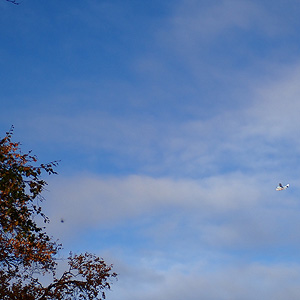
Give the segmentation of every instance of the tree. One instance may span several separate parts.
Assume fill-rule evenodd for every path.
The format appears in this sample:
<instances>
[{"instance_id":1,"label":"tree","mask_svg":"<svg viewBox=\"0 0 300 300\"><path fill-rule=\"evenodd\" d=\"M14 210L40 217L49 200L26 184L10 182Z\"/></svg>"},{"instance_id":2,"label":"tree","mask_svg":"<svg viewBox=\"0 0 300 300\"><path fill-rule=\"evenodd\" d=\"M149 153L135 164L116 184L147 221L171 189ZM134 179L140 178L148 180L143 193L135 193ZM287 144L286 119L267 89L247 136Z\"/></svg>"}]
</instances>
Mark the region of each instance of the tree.
<instances>
[{"instance_id":1,"label":"tree","mask_svg":"<svg viewBox=\"0 0 300 300\"><path fill-rule=\"evenodd\" d=\"M58 162L37 165L37 159L31 152L23 154L20 149L20 143L12 142L13 127L0 142L0 284L0 299L6 300L52 300L59 299L63 300L80 299L105 299L105 289L110 289L110 280L118 275L112 272L112 265L107 265L104 260L90 253L75 255L71 253L68 259L68 269L58 278L56 274L57 261L56 256L62 246L45 232L45 228L37 225L36 218L41 217L46 224L49 220L42 211L41 204L44 199L41 195L47 183L41 177L43 173L56 174L54 170ZM52 277L51 283L45 286L40 282L39 278L49 273Z\"/></svg>"}]
</instances>

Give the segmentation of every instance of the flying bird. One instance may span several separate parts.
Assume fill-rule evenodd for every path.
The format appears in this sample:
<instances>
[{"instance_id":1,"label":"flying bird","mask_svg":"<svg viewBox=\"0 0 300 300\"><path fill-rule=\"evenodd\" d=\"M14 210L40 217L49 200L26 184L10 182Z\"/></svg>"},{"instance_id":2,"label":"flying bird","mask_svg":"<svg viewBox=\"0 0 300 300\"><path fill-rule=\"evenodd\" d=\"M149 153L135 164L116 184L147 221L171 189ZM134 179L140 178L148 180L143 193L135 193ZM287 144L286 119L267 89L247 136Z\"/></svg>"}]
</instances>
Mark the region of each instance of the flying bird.
<instances>
[{"instance_id":1,"label":"flying bird","mask_svg":"<svg viewBox=\"0 0 300 300\"><path fill-rule=\"evenodd\" d=\"M286 184L284 187L280 182L276 189L276 191L280 191L285 190L289 187L289 184Z\"/></svg>"}]
</instances>

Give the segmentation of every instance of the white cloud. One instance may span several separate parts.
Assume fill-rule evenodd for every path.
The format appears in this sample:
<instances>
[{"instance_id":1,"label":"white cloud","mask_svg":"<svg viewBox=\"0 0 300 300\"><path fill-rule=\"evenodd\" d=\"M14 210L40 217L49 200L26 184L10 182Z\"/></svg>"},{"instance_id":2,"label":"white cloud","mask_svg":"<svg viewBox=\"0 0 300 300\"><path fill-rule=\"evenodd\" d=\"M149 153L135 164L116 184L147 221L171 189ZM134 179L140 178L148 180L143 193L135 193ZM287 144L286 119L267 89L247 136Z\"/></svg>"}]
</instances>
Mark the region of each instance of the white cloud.
<instances>
[{"instance_id":1,"label":"white cloud","mask_svg":"<svg viewBox=\"0 0 300 300\"><path fill-rule=\"evenodd\" d=\"M299 140L299 135L298 130L300 123L298 116L299 107L300 105L298 100L300 91L298 80L300 73L300 65L298 61L292 66L280 65L276 68L278 73L273 81L257 89L258 96L256 102L250 111L249 119L253 120L252 124L248 127L252 128L252 134L263 136L268 140L285 139L289 141L298 142Z\"/></svg>"},{"instance_id":2,"label":"white cloud","mask_svg":"<svg viewBox=\"0 0 300 300\"><path fill-rule=\"evenodd\" d=\"M143 223L143 219L149 221L140 228L139 234L167 248L169 243L173 243L179 251L186 244L194 245L201 248L211 247L216 248L224 247L230 249L234 248L247 249L270 247L276 243L281 245L285 243L296 245L294 241L299 235L294 228L299 222L297 217L298 207L292 195L275 192L275 182L257 177L235 174L204 178L200 181L183 179L159 178L153 178L145 176L130 176L119 178L103 178L95 176L85 176L66 178L60 178L50 183L51 194L47 194L46 211L52 221L49 226L50 233L62 240L75 240L86 230L101 228L106 231L112 228L121 228L135 221ZM285 195L285 210L283 215L282 199ZM62 217L66 220L63 224L59 223ZM285 231L290 231L289 235L285 236Z\"/></svg>"},{"instance_id":3,"label":"white cloud","mask_svg":"<svg viewBox=\"0 0 300 300\"><path fill-rule=\"evenodd\" d=\"M120 178L104 178L93 176L85 176L66 178L59 178L51 184L53 190L51 197L55 201L65 206L64 210L67 214L67 207L73 207L72 211L78 215L73 217L77 220L84 217L87 222L98 222L130 217L142 214L153 209L162 209L168 207L209 207L215 210L225 211L234 209L240 205L241 201L246 205L250 205L256 202L258 197L258 191L252 187L258 183L254 180L239 174L230 176L206 178L200 181L194 180L175 180L167 178L153 178L145 176L131 176Z\"/></svg>"},{"instance_id":4,"label":"white cloud","mask_svg":"<svg viewBox=\"0 0 300 300\"><path fill-rule=\"evenodd\" d=\"M136 268L136 274L132 273L131 280L122 283L121 279L113 288L113 292L108 296L113 300L121 296L124 300L147 299L182 299L182 297L189 299L208 299L212 300L229 299L256 299L261 300L271 298L277 300L289 299L294 300L298 299L300 291L298 284L300 273L299 265L278 264L244 263L238 263L234 265L228 266L221 264L214 270L204 268L206 267L195 262L193 265L182 265L178 264L168 270L158 272L152 269L153 279L145 279L145 277L139 278L138 268ZM127 275L123 273L124 278Z\"/></svg>"}]
</instances>

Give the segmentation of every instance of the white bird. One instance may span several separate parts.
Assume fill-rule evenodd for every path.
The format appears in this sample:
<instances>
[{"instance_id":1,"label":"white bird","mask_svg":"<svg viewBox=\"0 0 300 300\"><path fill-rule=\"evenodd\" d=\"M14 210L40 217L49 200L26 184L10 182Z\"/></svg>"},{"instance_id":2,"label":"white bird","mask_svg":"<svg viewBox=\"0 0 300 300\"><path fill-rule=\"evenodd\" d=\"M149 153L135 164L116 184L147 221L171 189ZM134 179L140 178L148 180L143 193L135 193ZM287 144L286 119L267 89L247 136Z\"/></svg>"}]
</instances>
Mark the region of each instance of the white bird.
<instances>
[{"instance_id":1,"label":"white bird","mask_svg":"<svg viewBox=\"0 0 300 300\"><path fill-rule=\"evenodd\" d=\"M284 186L280 183L279 184L276 189L276 191L281 191L287 189L289 186L289 184L288 184Z\"/></svg>"}]
</instances>

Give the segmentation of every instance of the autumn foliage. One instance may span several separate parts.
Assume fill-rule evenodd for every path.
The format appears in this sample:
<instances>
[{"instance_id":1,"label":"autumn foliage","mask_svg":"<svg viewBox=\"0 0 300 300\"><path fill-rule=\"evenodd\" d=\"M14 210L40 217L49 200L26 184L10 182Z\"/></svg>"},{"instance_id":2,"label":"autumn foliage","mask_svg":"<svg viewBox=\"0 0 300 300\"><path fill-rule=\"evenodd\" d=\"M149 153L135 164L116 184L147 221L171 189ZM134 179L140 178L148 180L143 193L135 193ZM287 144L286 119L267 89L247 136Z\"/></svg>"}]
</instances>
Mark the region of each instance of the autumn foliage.
<instances>
[{"instance_id":1,"label":"autumn foliage","mask_svg":"<svg viewBox=\"0 0 300 300\"><path fill-rule=\"evenodd\" d=\"M10 130L0 142L0 299L6 300L33 300L60 299L64 300L79 299L105 299L104 291L110 288L109 280L117 275L111 272L112 266L105 263L101 258L89 253L76 255L71 254L68 258L68 268L60 277L56 277L56 255L62 246L46 234L44 227L38 226L35 220L39 217L43 219L45 223L49 221L42 211L41 204L44 199L41 194L47 184L41 177L45 173L50 175L56 173L53 169L57 166L57 162L37 165L37 157L29 153L23 154L20 149L20 143L11 142L13 130ZM45 275L51 275L52 281L44 286L39 280Z\"/></svg>"}]
</instances>

